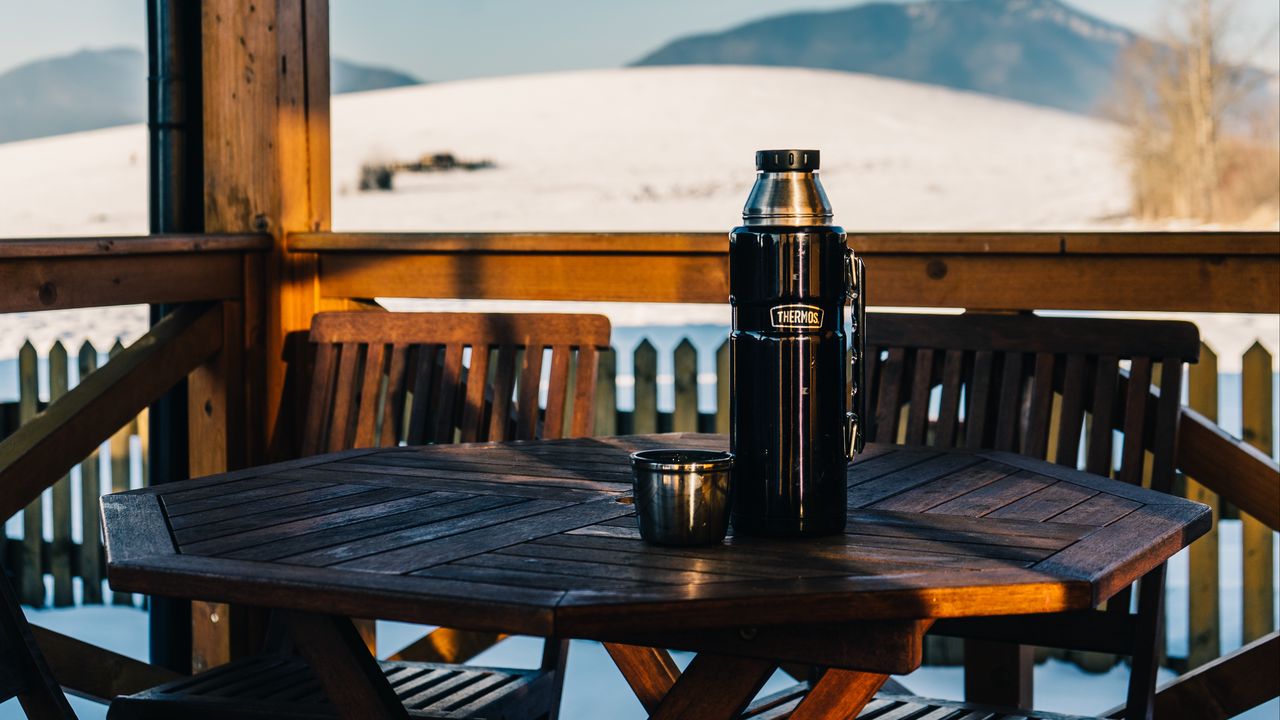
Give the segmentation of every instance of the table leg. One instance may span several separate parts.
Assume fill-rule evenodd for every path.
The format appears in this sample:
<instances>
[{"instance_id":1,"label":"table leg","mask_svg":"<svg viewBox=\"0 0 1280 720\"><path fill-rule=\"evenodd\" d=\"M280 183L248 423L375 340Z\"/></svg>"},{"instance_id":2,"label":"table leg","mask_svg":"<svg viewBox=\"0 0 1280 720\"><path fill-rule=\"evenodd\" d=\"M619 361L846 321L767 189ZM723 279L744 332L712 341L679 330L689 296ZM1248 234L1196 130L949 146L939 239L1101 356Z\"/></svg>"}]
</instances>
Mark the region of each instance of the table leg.
<instances>
[{"instance_id":1,"label":"table leg","mask_svg":"<svg viewBox=\"0 0 1280 720\"><path fill-rule=\"evenodd\" d=\"M607 642L603 645L647 712L651 714L656 711L663 698L671 689L680 675L680 671L668 651L658 648Z\"/></svg>"},{"instance_id":2,"label":"table leg","mask_svg":"<svg viewBox=\"0 0 1280 720\"><path fill-rule=\"evenodd\" d=\"M340 717L350 720L407 720L407 713L350 619L343 617L301 612L287 611L279 613L293 638L295 649L309 664Z\"/></svg>"},{"instance_id":3,"label":"table leg","mask_svg":"<svg viewBox=\"0 0 1280 720\"><path fill-rule=\"evenodd\" d=\"M838 669L828 669L790 716L790 720L853 720L874 696L888 679L887 675Z\"/></svg>"},{"instance_id":4,"label":"table leg","mask_svg":"<svg viewBox=\"0 0 1280 720\"><path fill-rule=\"evenodd\" d=\"M684 718L696 718L708 720L730 720L738 716L747 706L772 674L777 666L777 662L761 659L699 653L681 674L649 720L676 720Z\"/></svg>"}]
</instances>

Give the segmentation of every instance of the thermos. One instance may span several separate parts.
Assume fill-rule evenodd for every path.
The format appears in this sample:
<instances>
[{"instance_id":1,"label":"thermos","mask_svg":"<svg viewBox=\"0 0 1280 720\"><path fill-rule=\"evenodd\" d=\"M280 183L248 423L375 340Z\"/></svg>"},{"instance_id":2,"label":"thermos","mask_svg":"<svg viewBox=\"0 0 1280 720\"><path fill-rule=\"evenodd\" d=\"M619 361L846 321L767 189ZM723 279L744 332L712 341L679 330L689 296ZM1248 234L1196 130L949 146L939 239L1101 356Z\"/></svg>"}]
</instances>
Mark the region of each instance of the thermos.
<instances>
[{"instance_id":1,"label":"thermos","mask_svg":"<svg viewBox=\"0 0 1280 720\"><path fill-rule=\"evenodd\" d=\"M764 150L756 153L757 177L743 211L743 224L730 232L730 298L732 306L730 443L736 461L730 502L735 535L818 535L843 531L847 513L846 465L861 448L860 423L862 396L859 392L864 299L862 262L848 249L844 229L832 224L832 210L818 177L818 150ZM851 329L845 330L845 303L852 302Z\"/></svg>"}]
</instances>

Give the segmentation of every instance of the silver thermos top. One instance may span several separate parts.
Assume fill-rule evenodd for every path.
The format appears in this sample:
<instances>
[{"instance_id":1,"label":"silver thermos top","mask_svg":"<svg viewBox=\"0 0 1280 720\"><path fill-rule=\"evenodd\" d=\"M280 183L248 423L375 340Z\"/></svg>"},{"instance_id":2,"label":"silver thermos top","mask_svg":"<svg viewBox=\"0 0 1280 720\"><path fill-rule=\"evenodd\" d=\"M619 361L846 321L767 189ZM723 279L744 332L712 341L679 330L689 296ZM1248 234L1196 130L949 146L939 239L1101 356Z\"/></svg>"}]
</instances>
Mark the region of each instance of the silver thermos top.
<instances>
[{"instance_id":1,"label":"silver thermos top","mask_svg":"<svg viewBox=\"0 0 1280 720\"><path fill-rule=\"evenodd\" d=\"M831 225L833 218L832 208L818 176L820 153L816 150L761 150L756 153L757 178L743 209L744 226L781 226L790 227Z\"/></svg>"}]
</instances>

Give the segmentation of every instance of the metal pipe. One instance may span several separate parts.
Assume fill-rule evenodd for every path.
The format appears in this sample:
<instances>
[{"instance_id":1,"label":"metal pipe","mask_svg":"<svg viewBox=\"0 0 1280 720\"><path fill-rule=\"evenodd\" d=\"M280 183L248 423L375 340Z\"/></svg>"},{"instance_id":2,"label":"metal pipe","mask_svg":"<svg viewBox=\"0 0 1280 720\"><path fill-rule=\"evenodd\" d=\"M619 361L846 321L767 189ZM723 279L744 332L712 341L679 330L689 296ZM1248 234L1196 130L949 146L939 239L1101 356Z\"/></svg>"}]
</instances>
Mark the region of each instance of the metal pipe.
<instances>
[{"instance_id":1,"label":"metal pipe","mask_svg":"<svg viewBox=\"0 0 1280 720\"><path fill-rule=\"evenodd\" d=\"M203 184L201 108L201 27L200 4L184 0L147 0L148 32L149 225L152 233L203 232ZM188 473L187 389L184 381L149 409L150 441L148 450L152 484L185 479ZM150 654L151 662L188 675L191 671L191 607L188 601L150 597ZM167 305L151 305L150 318L153 326L174 308Z\"/></svg>"}]
</instances>

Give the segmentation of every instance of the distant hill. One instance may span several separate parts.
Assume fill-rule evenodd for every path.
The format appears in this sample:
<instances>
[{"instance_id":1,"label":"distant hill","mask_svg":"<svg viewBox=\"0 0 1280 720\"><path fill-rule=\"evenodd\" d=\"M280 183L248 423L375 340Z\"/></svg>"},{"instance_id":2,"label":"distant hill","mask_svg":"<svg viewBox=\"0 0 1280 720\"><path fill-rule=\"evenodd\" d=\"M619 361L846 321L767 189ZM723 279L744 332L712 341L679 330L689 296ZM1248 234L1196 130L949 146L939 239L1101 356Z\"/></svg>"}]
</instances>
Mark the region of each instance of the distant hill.
<instances>
[{"instance_id":1,"label":"distant hill","mask_svg":"<svg viewBox=\"0 0 1280 720\"><path fill-rule=\"evenodd\" d=\"M96 50L82 50L72 54L30 62L0 74L0 143L141 122L146 120L147 94L147 63L144 53L132 47ZM334 59L331 68L331 84L334 94L417 84L422 81L399 71Z\"/></svg>"},{"instance_id":2,"label":"distant hill","mask_svg":"<svg viewBox=\"0 0 1280 720\"><path fill-rule=\"evenodd\" d=\"M874 2L837 11L799 12L762 19L726 31L677 39L637 61L634 65L732 64L806 67L867 73L974 91L1082 113L1095 113L1112 84L1114 65L1121 50L1136 37L1131 31L1084 13L1056 0L930 0L914 3Z\"/></svg>"}]
</instances>

